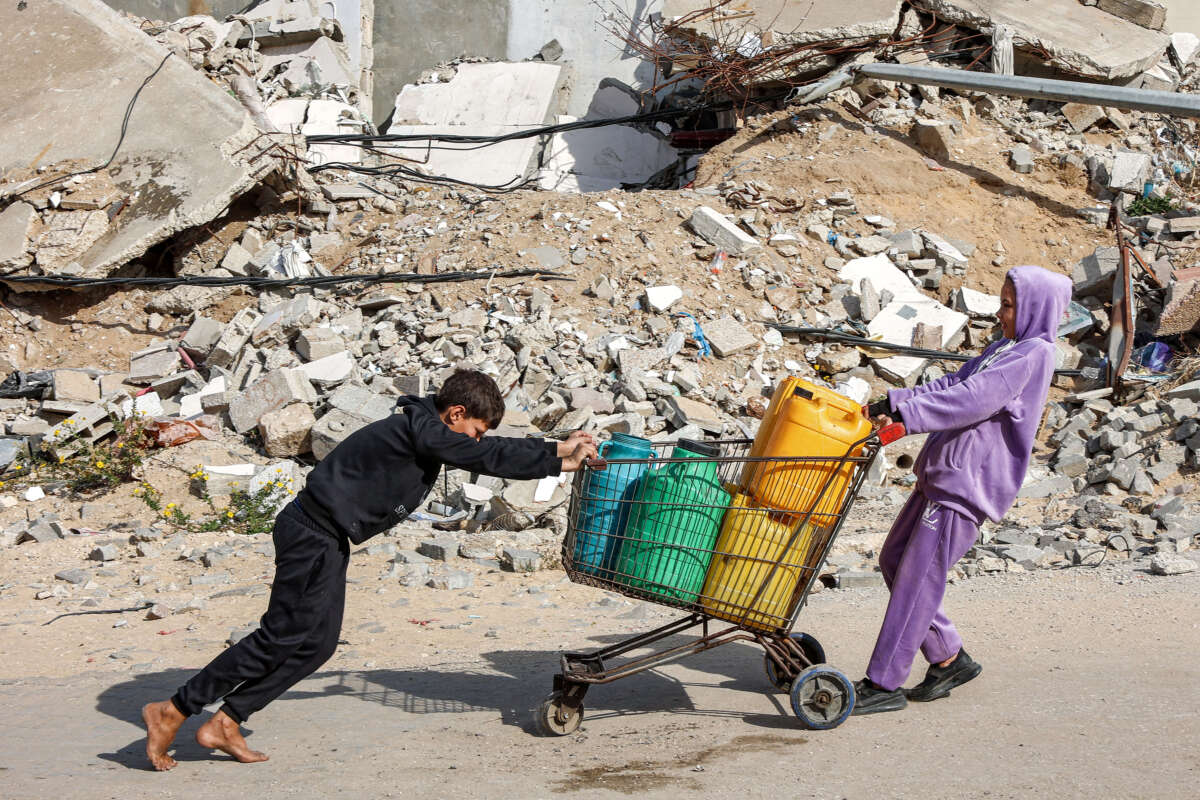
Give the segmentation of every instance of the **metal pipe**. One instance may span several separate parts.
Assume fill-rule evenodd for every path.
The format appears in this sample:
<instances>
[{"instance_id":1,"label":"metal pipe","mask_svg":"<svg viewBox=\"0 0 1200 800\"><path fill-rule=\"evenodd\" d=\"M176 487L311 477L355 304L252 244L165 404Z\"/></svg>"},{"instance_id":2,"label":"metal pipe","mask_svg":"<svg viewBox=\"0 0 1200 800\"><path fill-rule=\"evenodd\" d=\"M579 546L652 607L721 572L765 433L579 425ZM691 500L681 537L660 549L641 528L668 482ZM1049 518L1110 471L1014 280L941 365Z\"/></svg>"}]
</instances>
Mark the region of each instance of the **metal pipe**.
<instances>
[{"instance_id":1,"label":"metal pipe","mask_svg":"<svg viewBox=\"0 0 1200 800\"><path fill-rule=\"evenodd\" d=\"M874 63L856 67L856 76L970 91L1144 111L1180 117L1200 117L1200 95L1127 88L1102 84L994 74L938 67Z\"/></svg>"}]
</instances>

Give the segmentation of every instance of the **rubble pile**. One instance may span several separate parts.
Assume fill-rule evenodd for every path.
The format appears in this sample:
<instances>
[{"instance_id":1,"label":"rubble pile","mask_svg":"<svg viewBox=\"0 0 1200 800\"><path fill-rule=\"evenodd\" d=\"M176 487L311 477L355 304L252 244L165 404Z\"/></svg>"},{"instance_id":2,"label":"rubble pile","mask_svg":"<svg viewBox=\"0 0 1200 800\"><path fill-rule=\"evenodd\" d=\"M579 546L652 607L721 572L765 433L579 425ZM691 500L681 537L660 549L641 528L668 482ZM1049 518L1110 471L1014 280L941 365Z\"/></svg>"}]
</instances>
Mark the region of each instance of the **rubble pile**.
<instances>
[{"instance_id":1,"label":"rubble pile","mask_svg":"<svg viewBox=\"0 0 1200 800\"><path fill-rule=\"evenodd\" d=\"M139 141L129 161L52 157L48 167L26 152L0 185L0 268L63 276L165 270L186 278L366 277L335 288L186 285L124 294L117 315L142 334L122 369L44 368L24 339L52 322L18 296L2 321L11 376L0 387L2 505L9 513L0 544L35 552L87 535L87 569L67 564L33 587L37 598L97 604L111 592L95 578L103 570L130 569L149 620L198 611L213 597L264 590L230 577L239 561L267 570L267 538L170 532L169 515L117 514L88 501L73 518L74 495L62 482L21 480L19 470L35 452L68 463L114 437L120 422L136 414L197 441L163 458L187 478L188 501L270 488L277 508L302 485L307 471L354 431L393 413L398 396L429 393L453 370L470 366L493 376L507 400L501 435L556 437L573 430L630 434L658 441L754 437L774 387L789 374L822 381L860 402L940 377L999 337L997 279L1015 263L1003 236L949 237L951 228L910 204L900 214L841 177L794 186L770 172L809 163L833 136L856 137L836 158L852 160L866 143L890 138L921 150L921 172L984 172L959 160L980 141L1001 143L1011 174L976 177L987 187L1064 175L1095 201L1125 206L1138 313L1127 323L1112 302L1123 255L1103 230L1109 207L1043 211L1059 228L1087 229L1087 256L1049 264L1072 274L1076 298L1058 331L1059 376L1034 462L1013 515L985 532L958 572L962 576L1126 562L1162 575L1188 571L1200 526L1187 481L1200 464L1200 388L1186 371L1166 390L1171 350L1185 351L1200 316L1200 208L1195 202L1196 124L1137 112L1003 99L871 79L835 92L820 107L786 111L771 133L789 141L786 154L735 153L697 166L671 124L583 129L507 139L481 159L473 137L502 137L559 122L570 71L550 47L526 63L464 58L432 70L397 96L390 135L466 137L455 146L395 140L365 148L342 142L304 142L309 135L371 133L365 48L355 54L349 21L321 16L328 3L268 2L221 22L205 16L139 24L135 47L168 51L173 90L219 108L237 137L186 143L183 154L244 152L237 175L182 226L161 184ZM514 482L448 469L424 509L363 550L387 583L469 592L487 571L523 573L556 567L567 511L567 479ZM889 0L863 5L858 50L904 62L941 54L980 28L968 1L916 4L945 16L941 24ZM869 477L862 501L871 522L848 531L829 561L828 586L878 585L875 541L902 503L920 437L889 446ZM1136 73L1151 88L1196 89L1200 40L1141 28L1151 57ZM1122 330L1138 341L1121 392L1111 390L1110 338ZM635 115L651 103L614 84L595 105L597 117ZM137 220L163 223L120 257L94 255ZM790 45L826 43L828 7L820 5ZM674 191L630 191L683 166L682 175L714 175ZM913 48L884 46L900 21L907 36ZM827 71L838 59L818 45L812 65ZM541 270L538 279L504 278L515 267ZM748 59L770 40L737 41ZM211 162L196 160L184 177L207 176ZM420 277L426 283L373 282L391 276ZM513 190L535 175L542 192ZM30 190L30 181L81 172ZM700 3L670 3L686 16Z\"/></svg>"},{"instance_id":2,"label":"rubble pile","mask_svg":"<svg viewBox=\"0 0 1200 800\"><path fill-rule=\"evenodd\" d=\"M262 132L290 134L292 145L305 154L308 164L360 161L360 148L317 145L307 149L300 137L322 134L358 134L371 132L369 86L363 87L365 53L351 51L352 41L344 34L343 25L360 25L359 20L341 20L321 15L330 6L305 0L261 3L221 22L207 15L193 15L170 22L143 19L126 14L127 18L175 55L236 95Z\"/></svg>"}]
</instances>

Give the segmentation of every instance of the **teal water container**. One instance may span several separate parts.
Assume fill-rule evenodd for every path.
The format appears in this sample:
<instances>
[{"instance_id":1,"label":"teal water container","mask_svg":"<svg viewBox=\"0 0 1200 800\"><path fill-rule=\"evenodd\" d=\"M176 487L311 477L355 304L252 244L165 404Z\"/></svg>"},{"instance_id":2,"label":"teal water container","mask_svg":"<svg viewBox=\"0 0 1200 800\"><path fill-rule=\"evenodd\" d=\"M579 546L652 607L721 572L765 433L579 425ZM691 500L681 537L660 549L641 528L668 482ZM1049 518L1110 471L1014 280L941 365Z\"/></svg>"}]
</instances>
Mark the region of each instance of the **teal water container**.
<instances>
[{"instance_id":1,"label":"teal water container","mask_svg":"<svg viewBox=\"0 0 1200 800\"><path fill-rule=\"evenodd\" d=\"M703 586L723 517L732 500L719 479L718 449L703 443L681 440L672 452L671 458L684 460L659 466L647 471L638 482L616 567L621 583L671 600L694 603Z\"/></svg>"},{"instance_id":2,"label":"teal water container","mask_svg":"<svg viewBox=\"0 0 1200 800\"><path fill-rule=\"evenodd\" d=\"M576 568L586 573L603 578L612 578L614 564L630 509L627 494L646 471L653 452L651 442L641 437L615 433L609 441L600 444L599 453L602 458L613 460L636 459L642 463L610 464L604 470L590 471L585 475L580 497L573 553Z\"/></svg>"}]
</instances>

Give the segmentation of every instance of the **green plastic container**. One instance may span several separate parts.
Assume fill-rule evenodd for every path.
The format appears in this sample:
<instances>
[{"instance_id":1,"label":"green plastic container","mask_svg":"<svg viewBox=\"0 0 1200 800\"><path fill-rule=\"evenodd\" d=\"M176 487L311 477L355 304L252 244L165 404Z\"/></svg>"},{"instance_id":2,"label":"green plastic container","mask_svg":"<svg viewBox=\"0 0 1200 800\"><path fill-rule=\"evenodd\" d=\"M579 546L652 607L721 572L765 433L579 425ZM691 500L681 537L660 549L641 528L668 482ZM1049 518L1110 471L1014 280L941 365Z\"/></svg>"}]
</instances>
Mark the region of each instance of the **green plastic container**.
<instances>
[{"instance_id":1,"label":"green plastic container","mask_svg":"<svg viewBox=\"0 0 1200 800\"><path fill-rule=\"evenodd\" d=\"M648 470L639 480L632 495L634 501L617 561L618 580L631 587L674 601L688 603L695 602L703 586L723 516L731 501L718 477L717 451L701 443L682 441L672 450L671 459L689 459Z\"/></svg>"}]
</instances>

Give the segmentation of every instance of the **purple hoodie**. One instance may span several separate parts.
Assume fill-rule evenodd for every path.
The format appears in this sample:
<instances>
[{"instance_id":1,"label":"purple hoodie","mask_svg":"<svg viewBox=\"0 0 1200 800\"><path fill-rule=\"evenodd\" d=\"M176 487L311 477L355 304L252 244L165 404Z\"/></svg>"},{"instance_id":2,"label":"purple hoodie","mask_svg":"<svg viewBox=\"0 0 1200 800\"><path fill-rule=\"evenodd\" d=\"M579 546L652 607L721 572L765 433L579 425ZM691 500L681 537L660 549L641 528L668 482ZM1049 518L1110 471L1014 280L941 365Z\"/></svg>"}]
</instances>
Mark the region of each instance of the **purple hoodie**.
<instances>
[{"instance_id":1,"label":"purple hoodie","mask_svg":"<svg viewBox=\"0 0 1200 800\"><path fill-rule=\"evenodd\" d=\"M1016 290L1016 339L1012 346L984 367L986 359L1010 340L997 341L955 373L912 389L891 390L888 395L890 405L899 412L909 433L931 433L914 466L919 489L931 500L960 513L980 524L987 518L998 522L1011 506L1024 480L1054 371L1057 330L1072 293L1072 282L1066 277L1035 266L1017 266L1007 273Z\"/></svg>"}]
</instances>

